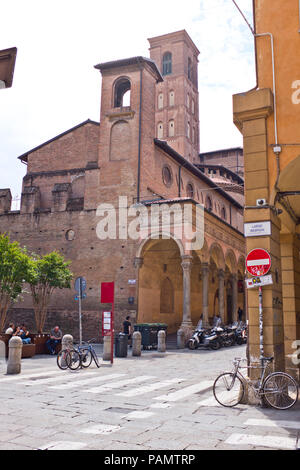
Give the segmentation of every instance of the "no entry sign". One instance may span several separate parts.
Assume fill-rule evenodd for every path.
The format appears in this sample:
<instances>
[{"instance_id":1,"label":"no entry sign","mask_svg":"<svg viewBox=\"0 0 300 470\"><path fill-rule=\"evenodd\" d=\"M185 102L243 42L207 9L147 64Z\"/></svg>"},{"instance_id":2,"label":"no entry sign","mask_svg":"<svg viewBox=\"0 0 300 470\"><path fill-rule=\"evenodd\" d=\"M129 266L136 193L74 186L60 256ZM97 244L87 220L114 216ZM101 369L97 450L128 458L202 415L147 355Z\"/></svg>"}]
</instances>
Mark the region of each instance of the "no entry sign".
<instances>
[{"instance_id":1,"label":"no entry sign","mask_svg":"<svg viewBox=\"0 0 300 470\"><path fill-rule=\"evenodd\" d=\"M249 273L253 276L264 276L270 272L271 266L271 258L269 254L266 250L260 249L255 249L248 254L246 261L246 268Z\"/></svg>"}]
</instances>

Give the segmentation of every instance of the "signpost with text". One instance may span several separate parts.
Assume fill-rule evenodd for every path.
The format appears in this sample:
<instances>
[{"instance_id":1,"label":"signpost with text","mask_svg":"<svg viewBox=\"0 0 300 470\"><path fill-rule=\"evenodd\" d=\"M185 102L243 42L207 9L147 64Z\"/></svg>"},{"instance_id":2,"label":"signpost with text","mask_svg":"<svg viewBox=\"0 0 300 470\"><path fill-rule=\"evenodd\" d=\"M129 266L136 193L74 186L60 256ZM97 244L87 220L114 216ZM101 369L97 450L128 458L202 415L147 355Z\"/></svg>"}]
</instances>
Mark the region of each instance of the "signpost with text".
<instances>
[{"instance_id":1,"label":"signpost with text","mask_svg":"<svg viewBox=\"0 0 300 470\"><path fill-rule=\"evenodd\" d=\"M247 279L246 282L247 288L250 289L255 287L259 287L259 316L260 338L260 358L263 366L264 350L263 325L263 295L262 286L269 285L273 283L272 276L267 276L271 268L271 256L266 250L262 249L255 249L249 253L246 259L246 268L249 274L255 278L253 279Z\"/></svg>"},{"instance_id":2,"label":"signpost with text","mask_svg":"<svg viewBox=\"0 0 300 470\"><path fill-rule=\"evenodd\" d=\"M114 291L115 285L113 281L108 283L101 283L101 304L112 304L112 310L103 312L102 317L102 336L111 336L111 362L113 365L113 356L114 334Z\"/></svg>"}]
</instances>

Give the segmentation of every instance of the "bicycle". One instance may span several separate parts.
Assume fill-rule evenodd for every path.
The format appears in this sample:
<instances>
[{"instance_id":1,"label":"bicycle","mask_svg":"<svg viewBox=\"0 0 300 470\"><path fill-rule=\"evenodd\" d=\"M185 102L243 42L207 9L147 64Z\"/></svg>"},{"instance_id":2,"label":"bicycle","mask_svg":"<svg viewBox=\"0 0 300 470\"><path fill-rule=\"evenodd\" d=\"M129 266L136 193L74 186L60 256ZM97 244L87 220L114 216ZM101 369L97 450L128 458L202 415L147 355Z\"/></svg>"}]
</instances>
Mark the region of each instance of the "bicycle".
<instances>
[{"instance_id":1,"label":"bicycle","mask_svg":"<svg viewBox=\"0 0 300 470\"><path fill-rule=\"evenodd\" d=\"M288 374L281 372L277 372L266 375L267 366L275 360L271 358L263 358L261 370L262 368L261 376L258 383L253 383L250 379L245 377L240 371L243 359L237 358L233 361L234 367L232 372L221 374L216 380L213 387L214 396L217 402L224 407L229 408L233 408L242 402L245 392L245 383L252 388L256 397L266 401L266 403L277 410L286 410L291 408L297 403L299 394L299 387L295 380ZM251 370L258 367L250 366Z\"/></svg>"},{"instance_id":2,"label":"bicycle","mask_svg":"<svg viewBox=\"0 0 300 470\"><path fill-rule=\"evenodd\" d=\"M95 342L97 340L93 339L89 341L82 344L84 345L79 345L77 349L80 359L80 363L78 367L88 368L91 364L93 359L98 369L100 366L96 352L91 343Z\"/></svg>"},{"instance_id":3,"label":"bicycle","mask_svg":"<svg viewBox=\"0 0 300 470\"><path fill-rule=\"evenodd\" d=\"M69 368L73 368L69 366L72 364L77 364L79 360L78 352L73 348L67 348L65 349L60 351L57 356L57 363L58 367L62 370L66 370ZM76 370L78 367L76 367L76 368L72 370Z\"/></svg>"},{"instance_id":4,"label":"bicycle","mask_svg":"<svg viewBox=\"0 0 300 470\"><path fill-rule=\"evenodd\" d=\"M82 368L88 368L91 364L93 359L98 369L100 366L97 355L91 343L97 340L93 339L88 342L84 343L82 346L78 345L77 347L67 348L61 351L60 352L57 357L57 364L60 369L65 370L69 369L73 370L77 370L81 367Z\"/></svg>"}]
</instances>

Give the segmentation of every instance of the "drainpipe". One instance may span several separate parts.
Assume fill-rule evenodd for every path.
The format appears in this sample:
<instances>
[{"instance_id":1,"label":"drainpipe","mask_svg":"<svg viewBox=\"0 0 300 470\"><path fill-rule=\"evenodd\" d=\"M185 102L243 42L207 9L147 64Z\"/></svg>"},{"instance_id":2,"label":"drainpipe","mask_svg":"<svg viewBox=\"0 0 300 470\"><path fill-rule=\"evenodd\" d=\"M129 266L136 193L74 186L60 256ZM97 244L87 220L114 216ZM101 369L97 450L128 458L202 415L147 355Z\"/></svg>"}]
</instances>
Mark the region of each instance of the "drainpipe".
<instances>
[{"instance_id":1,"label":"drainpipe","mask_svg":"<svg viewBox=\"0 0 300 470\"><path fill-rule=\"evenodd\" d=\"M178 182L179 188L178 196L180 199L181 195L181 178L182 166L179 166L178 178L179 180Z\"/></svg>"},{"instance_id":2,"label":"drainpipe","mask_svg":"<svg viewBox=\"0 0 300 470\"><path fill-rule=\"evenodd\" d=\"M138 164L137 185L137 203L140 203L140 188L141 168L141 137L142 117L142 107L143 89L142 91L143 85L143 69L141 65L140 74L140 93L139 114L139 132L138 153Z\"/></svg>"},{"instance_id":3,"label":"drainpipe","mask_svg":"<svg viewBox=\"0 0 300 470\"><path fill-rule=\"evenodd\" d=\"M275 187L276 191L279 191L278 185L280 174L280 154L282 150L281 146L279 146L278 139L277 109L277 96L276 85L275 64L274 43L274 39L273 34L268 32L264 33L256 34L256 25L254 30L248 21L242 11L237 4L235 0L232 0L238 10L244 19L252 33L255 39L261 37L270 37L271 45L272 66L273 86L274 112L274 125L275 145L273 149L274 153L276 156L277 174L277 178L275 183ZM253 0L253 5L254 23L255 25L255 0ZM257 62L257 51L255 46L256 56L256 70L258 73ZM299 21L300 19L300 0L299 1Z\"/></svg>"}]
</instances>

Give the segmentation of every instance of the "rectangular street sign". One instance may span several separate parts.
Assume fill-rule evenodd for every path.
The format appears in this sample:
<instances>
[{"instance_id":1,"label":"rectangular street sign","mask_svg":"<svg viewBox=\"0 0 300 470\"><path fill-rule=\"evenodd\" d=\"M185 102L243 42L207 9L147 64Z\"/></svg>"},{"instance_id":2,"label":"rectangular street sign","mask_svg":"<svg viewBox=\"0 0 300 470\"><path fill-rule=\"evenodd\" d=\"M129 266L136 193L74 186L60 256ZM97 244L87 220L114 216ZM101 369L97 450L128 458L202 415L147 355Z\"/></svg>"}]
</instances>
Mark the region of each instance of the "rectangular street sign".
<instances>
[{"instance_id":1,"label":"rectangular street sign","mask_svg":"<svg viewBox=\"0 0 300 470\"><path fill-rule=\"evenodd\" d=\"M255 277L250 279L246 279L246 285L248 289L249 289L266 286L269 285L273 285L273 280L272 275L268 275L268 276Z\"/></svg>"},{"instance_id":2,"label":"rectangular street sign","mask_svg":"<svg viewBox=\"0 0 300 470\"><path fill-rule=\"evenodd\" d=\"M266 222L245 223L244 226L244 231L245 237L254 237L265 236L269 236L272 234L271 225L271 221L264 221Z\"/></svg>"},{"instance_id":3,"label":"rectangular street sign","mask_svg":"<svg viewBox=\"0 0 300 470\"><path fill-rule=\"evenodd\" d=\"M102 323L102 334L103 336L107 336L112 334L112 312L103 312Z\"/></svg>"}]
</instances>

